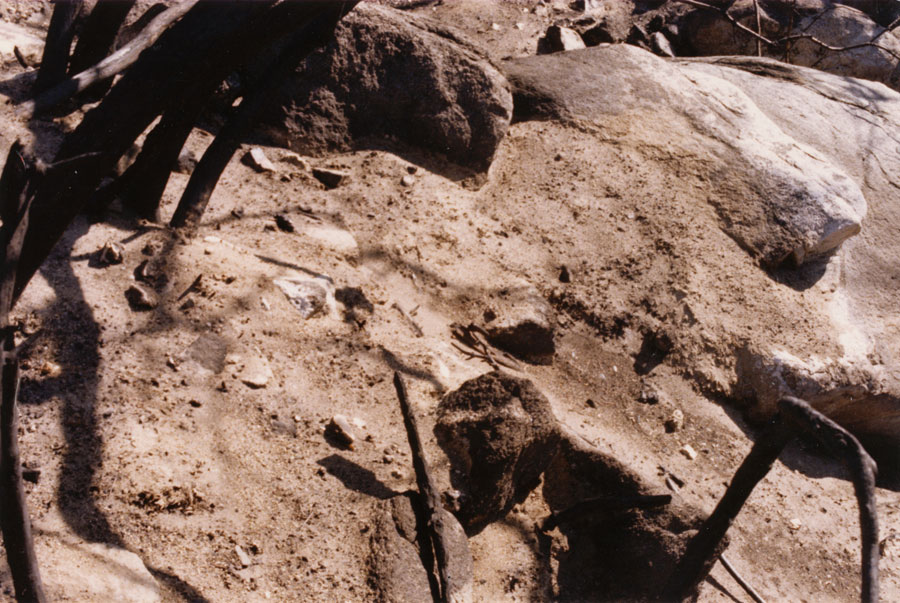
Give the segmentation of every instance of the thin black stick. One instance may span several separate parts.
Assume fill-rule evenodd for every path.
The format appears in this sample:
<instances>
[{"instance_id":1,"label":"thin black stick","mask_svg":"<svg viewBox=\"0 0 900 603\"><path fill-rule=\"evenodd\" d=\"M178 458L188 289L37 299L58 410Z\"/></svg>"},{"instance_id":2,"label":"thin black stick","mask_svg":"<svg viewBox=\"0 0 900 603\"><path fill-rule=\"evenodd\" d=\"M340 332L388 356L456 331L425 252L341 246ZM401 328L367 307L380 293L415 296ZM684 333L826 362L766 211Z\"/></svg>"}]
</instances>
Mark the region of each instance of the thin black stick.
<instances>
[{"instance_id":1,"label":"thin black stick","mask_svg":"<svg viewBox=\"0 0 900 603\"><path fill-rule=\"evenodd\" d=\"M451 580L449 566L449 543L443 515L445 512L441 504L439 492L431 476L428 464L420 438L416 419L408 400L406 386L399 372L394 372L394 385L397 393L412 454L418 489L425 508L426 525L430 527L430 537L436 561L440 587L440 597L435 599L444 603L450 600Z\"/></svg>"},{"instance_id":2,"label":"thin black stick","mask_svg":"<svg viewBox=\"0 0 900 603\"><path fill-rule=\"evenodd\" d=\"M854 436L836 423L815 410L804 401L793 397L786 397L779 402L779 408L786 421L798 430L813 436L834 456L844 461L851 473L859 508L862 549L861 580L861 601L868 603L878 601L879 544L875 484L877 472L877 465Z\"/></svg>"},{"instance_id":3,"label":"thin black stick","mask_svg":"<svg viewBox=\"0 0 900 603\"><path fill-rule=\"evenodd\" d=\"M786 445L793 437L793 431L777 416L759 437L748 455L735 474L729 487L713 512L690 543L663 590L660 599L664 601L681 601L687 599L702 579L706 576L718 557L717 550L728 529L757 484L764 478Z\"/></svg>"}]
</instances>

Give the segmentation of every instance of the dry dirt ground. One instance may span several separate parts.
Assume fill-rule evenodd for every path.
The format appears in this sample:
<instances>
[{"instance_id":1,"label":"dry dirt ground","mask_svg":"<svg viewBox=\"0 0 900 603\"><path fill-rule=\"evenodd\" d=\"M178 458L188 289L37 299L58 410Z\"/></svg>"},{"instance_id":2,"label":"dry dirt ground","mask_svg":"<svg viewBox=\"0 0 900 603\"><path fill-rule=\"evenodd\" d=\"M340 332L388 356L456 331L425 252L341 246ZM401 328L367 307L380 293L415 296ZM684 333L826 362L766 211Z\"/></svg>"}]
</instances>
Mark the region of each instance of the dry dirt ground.
<instances>
[{"instance_id":1,"label":"dry dirt ground","mask_svg":"<svg viewBox=\"0 0 900 603\"><path fill-rule=\"evenodd\" d=\"M404 149L361 151L308 161L349 172L349 182L331 191L284 158L286 151L266 148L278 171L261 175L234 158L220 181L198 236L185 242L114 209L75 222L15 308L22 327L21 446L25 463L40 476L26 488L46 584L53 600L127 600L143 593L138 571L103 554L109 544L136 553L159 583L164 601L363 601L371 599L368 560L373 501L416 487L402 421L391 381L394 369L406 375L432 464L443 487L449 487L448 465L431 432L439 396L491 368L451 347L450 324L478 320L517 287L532 286L558 306L557 352L552 366L526 366L522 372L548 396L558 419L665 490L665 471L685 483L675 495L710 512L757 434L727 401L719 399L674 358L646 371L638 325L653 316L682 315L688 330L692 309L681 309L678 290L687 287L729 292L699 310L777 333L795 325L795 317L768 312L766 298L794 292L771 282L717 226L713 208L700 200L708 182L701 170L672 159L670 171L641 171L644 159L635 150L597 145L593 134L551 123L526 122L511 126L484 186L477 190L454 167ZM856 599L859 586L859 539L855 496L842 468L807 444L794 443L756 491L731 530L730 558L768 601L847 601ZM548 556L538 548L534 527L549 511L537 493L507 517L471 539L477 601L541 601L567 597L552 576L566 550L563 542ZM462 1L419 9L463 29L497 57L530 53L552 14L535 14L528 5ZM0 108L0 156L18 138L35 142L46 156L79 116L25 124L6 102ZM337 293L324 315L304 320L272 280L293 275L326 277ZM165 280L158 308L132 311L124 294L144 261ZM748 601L747 595L719 565L700 589L700 601ZM877 490L883 538L900 530L900 497L896 483ZM325 425L337 413L359 420L362 439L348 451L325 436ZM889 539L881 564L883 600L900 600L900 553ZM124 246L123 264L100 267L94 253L109 240ZM162 212L169 216L189 176L172 173ZM119 573L130 588L91 595L103 572ZM4 54L2 79L26 84L30 75ZM665 394L659 405L642 404L638 394L651 385ZM685 428L668 434L663 424L679 408L685 416ZM198 155L213 136L196 129L188 144ZM276 213L289 218L296 230L287 233L274 225ZM3 597L11 599L11 581L0 572ZM700 453L693 461L678 452L686 443ZM559 282L562 265L571 273L571 283ZM245 383L268 375L262 388ZM250 556L242 565L235 546Z\"/></svg>"}]
</instances>

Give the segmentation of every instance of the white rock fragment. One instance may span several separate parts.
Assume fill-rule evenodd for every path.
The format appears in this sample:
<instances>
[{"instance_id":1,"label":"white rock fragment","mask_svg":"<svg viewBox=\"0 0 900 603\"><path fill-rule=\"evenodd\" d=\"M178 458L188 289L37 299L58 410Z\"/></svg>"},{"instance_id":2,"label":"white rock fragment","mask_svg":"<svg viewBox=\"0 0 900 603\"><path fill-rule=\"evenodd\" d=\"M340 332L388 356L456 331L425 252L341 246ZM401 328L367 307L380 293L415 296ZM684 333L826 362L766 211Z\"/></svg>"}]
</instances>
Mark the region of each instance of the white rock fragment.
<instances>
[{"instance_id":1,"label":"white rock fragment","mask_svg":"<svg viewBox=\"0 0 900 603\"><path fill-rule=\"evenodd\" d=\"M697 457L697 453L691 445L686 444L678 451L680 452L691 461L695 460Z\"/></svg>"},{"instance_id":2,"label":"white rock fragment","mask_svg":"<svg viewBox=\"0 0 900 603\"><path fill-rule=\"evenodd\" d=\"M270 161L261 148L255 147L246 152L241 161L258 172L275 172L277 167Z\"/></svg>"},{"instance_id":3,"label":"white rock fragment","mask_svg":"<svg viewBox=\"0 0 900 603\"><path fill-rule=\"evenodd\" d=\"M300 312L301 316L305 319L329 313L330 305L334 304L334 284L326 277L317 277L313 278L298 276L291 276L275 279L274 283L283 291L292 305Z\"/></svg>"}]
</instances>

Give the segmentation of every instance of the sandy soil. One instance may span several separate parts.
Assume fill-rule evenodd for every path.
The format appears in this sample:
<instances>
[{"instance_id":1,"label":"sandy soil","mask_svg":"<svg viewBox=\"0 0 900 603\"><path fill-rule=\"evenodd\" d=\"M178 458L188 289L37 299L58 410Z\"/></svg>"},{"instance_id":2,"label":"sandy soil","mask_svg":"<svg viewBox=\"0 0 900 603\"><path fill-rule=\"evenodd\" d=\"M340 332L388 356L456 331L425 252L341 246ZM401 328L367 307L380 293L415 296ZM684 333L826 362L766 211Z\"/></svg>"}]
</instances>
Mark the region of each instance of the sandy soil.
<instances>
[{"instance_id":1,"label":"sandy soil","mask_svg":"<svg viewBox=\"0 0 900 603\"><path fill-rule=\"evenodd\" d=\"M22 325L21 445L27 466L40 469L39 481L27 484L38 548L54 600L86 600L52 580L58 567L74 561L78 543L105 542L137 553L162 587L165 601L366 601L372 597L367 561L374 501L416 487L402 421L390 379L394 369L405 373L441 486L449 486L447 460L433 440L434 412L441 394L491 368L451 347L450 323L479 321L485 310L501 307L510 288L532 286L557 308L557 353L552 366L526 366L523 371L549 397L558 419L665 489L663 467L686 484L676 495L710 512L757 434L720 395L711 375L727 372L727 359L709 342L709 368L687 366L688 352L671 354L647 371L641 355L646 334L665 321L683 351L706 344L700 324L727 328L814 334L817 327L783 314L784 301L805 303L794 290L774 283L717 227L713 208L697 197L710 184L698 166L599 143L596 134L558 124L526 122L511 126L484 186L474 191L452 167L407 149L357 152L308 161L350 172L350 182L330 191L275 149L264 149L279 171L260 175L234 158L219 184L198 236L185 242L114 209L75 222L14 310ZM848 601L858 596L859 542L855 497L842 467L805 443L795 443L756 491L730 532L729 557L768 600ZM534 494L508 517L471 539L477 601L537 601L561 598L535 541L534 527L549 511ZM530 53L554 11L528 12L529 6L465 1L418 9L460 27L496 57ZM0 155L19 137L33 142L46 157L79 116L26 124L7 102L0 107ZM325 276L345 303L332 300L325 315L304 320L272 280L289 275ZM133 312L124 295L143 261L164 280L158 308ZM325 424L338 412L364 423L356 450L345 450L324 436ZM701 601L750 600L719 565L701 589ZM900 494L895 483L877 491L883 537L900 530ZM900 553L889 542L881 565L883 600L900 600ZM109 240L124 246L124 263L100 267L94 253ZM164 197L163 216L170 215L188 176L174 172ZM4 54L3 79L26 84L31 76ZM668 434L663 424L679 408L685 416L685 428ZM651 385L664 394L657 405L639 403L639 393ZM197 129L188 144L199 155L213 136ZM687 290L706 291L693 308L681 302ZM287 233L274 225L276 213L289 218L296 231ZM272 374L261 388L246 384L269 369ZM686 443L700 453L693 462L678 452ZM252 563L242 568L234 546L247 551ZM4 572L0 582L8 600L12 585ZM559 280L562 265L573 275L569 284Z\"/></svg>"}]
</instances>

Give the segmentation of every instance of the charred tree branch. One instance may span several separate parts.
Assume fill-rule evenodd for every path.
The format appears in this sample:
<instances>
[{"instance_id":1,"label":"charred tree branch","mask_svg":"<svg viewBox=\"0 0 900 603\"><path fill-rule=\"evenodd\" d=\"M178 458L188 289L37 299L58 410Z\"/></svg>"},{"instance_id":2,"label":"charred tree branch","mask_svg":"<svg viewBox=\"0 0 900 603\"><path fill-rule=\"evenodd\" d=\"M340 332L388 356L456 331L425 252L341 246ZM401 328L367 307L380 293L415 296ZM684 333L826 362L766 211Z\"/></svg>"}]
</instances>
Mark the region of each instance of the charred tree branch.
<instances>
[{"instance_id":1,"label":"charred tree branch","mask_svg":"<svg viewBox=\"0 0 900 603\"><path fill-rule=\"evenodd\" d=\"M399 373L394 372L394 385L397 393L412 454L418 488L424 505L426 523L431 529L430 539L434 550L440 587L440 601L448 601L449 597L451 581L449 565L449 537L444 521L444 511L440 498L440 493L432 478L419 434L416 418L409 404L405 383Z\"/></svg>"}]
</instances>

